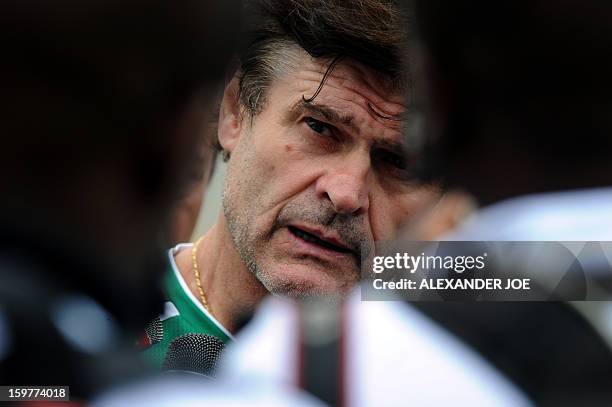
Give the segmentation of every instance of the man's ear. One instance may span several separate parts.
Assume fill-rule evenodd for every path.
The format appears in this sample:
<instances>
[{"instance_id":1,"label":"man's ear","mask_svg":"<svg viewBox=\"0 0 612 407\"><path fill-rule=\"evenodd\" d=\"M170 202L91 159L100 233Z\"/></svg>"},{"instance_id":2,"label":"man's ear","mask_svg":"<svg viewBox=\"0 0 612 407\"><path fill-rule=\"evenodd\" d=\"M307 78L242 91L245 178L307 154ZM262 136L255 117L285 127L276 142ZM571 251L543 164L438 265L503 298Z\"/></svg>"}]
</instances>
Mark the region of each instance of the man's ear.
<instances>
[{"instance_id":1,"label":"man's ear","mask_svg":"<svg viewBox=\"0 0 612 407\"><path fill-rule=\"evenodd\" d=\"M226 85L220 107L218 127L218 139L224 151L231 154L240 139L242 124L242 117L239 98L239 80L235 75L227 85Z\"/></svg>"}]
</instances>

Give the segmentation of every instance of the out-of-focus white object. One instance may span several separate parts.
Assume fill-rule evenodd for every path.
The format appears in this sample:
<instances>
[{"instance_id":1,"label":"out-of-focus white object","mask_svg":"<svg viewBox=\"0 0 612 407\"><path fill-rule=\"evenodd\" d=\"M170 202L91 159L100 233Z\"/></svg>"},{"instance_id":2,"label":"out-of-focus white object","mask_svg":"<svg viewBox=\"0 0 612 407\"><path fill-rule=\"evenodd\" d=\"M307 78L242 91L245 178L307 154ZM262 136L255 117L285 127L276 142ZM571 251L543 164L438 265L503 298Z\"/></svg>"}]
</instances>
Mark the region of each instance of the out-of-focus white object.
<instances>
[{"instance_id":1,"label":"out-of-focus white object","mask_svg":"<svg viewBox=\"0 0 612 407\"><path fill-rule=\"evenodd\" d=\"M361 302L359 292L354 292L346 304L345 334L346 348L344 355L346 378L346 406L403 406L407 405L502 406L530 406L529 400L486 361L443 329L406 304L398 302ZM226 354L221 366L220 376L223 381L238 383L251 387L282 388L295 384L297 379L298 311L294 303L278 298L269 298L261 308L256 317Z\"/></svg>"},{"instance_id":2,"label":"out-of-focus white object","mask_svg":"<svg viewBox=\"0 0 612 407\"><path fill-rule=\"evenodd\" d=\"M454 241L469 240L492 241L612 241L612 188L591 189L529 195L506 200L481 209L469 218L454 231L445 236L443 240Z\"/></svg>"},{"instance_id":3,"label":"out-of-focus white object","mask_svg":"<svg viewBox=\"0 0 612 407\"><path fill-rule=\"evenodd\" d=\"M226 407L284 407L288 406L303 407L323 407L322 403L292 387L269 384L256 387L246 383L223 381L212 381L197 375L179 375L174 374L160 376L154 380L144 381L140 383L129 383L124 387L114 389L108 393L103 395L89 405L93 407L133 407L137 406L156 407L199 407L203 406Z\"/></svg>"},{"instance_id":4,"label":"out-of-focus white object","mask_svg":"<svg viewBox=\"0 0 612 407\"><path fill-rule=\"evenodd\" d=\"M440 240L457 241L558 241L571 242L612 241L612 187L597 188L528 195L506 200L481 209L469 218L454 231L446 235ZM582 301L571 303L594 327L612 348L612 301ZM583 267L589 268L588 259L580 259ZM576 243L573 247L580 249L580 245ZM607 251L608 261L612 261Z\"/></svg>"}]
</instances>

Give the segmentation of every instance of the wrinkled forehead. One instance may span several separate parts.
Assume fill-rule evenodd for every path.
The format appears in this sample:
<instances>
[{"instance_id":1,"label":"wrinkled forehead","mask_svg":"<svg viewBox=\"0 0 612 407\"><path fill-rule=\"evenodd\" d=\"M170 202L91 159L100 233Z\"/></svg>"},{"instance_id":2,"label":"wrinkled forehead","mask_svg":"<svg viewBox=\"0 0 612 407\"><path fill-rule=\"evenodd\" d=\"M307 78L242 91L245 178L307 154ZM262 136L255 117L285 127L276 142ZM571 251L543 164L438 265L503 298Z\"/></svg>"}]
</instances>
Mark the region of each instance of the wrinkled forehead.
<instances>
[{"instance_id":1,"label":"wrinkled forehead","mask_svg":"<svg viewBox=\"0 0 612 407\"><path fill-rule=\"evenodd\" d=\"M378 112L388 117L400 118L407 109L407 102L404 90L399 84L395 83L389 78L355 61L348 60L340 62L331 69L321 89L322 94L326 86L330 97L337 93L342 93L347 97L352 97L353 101L362 105L370 105ZM311 72L317 68L308 66L302 69L302 71L307 69ZM311 61L312 65L321 65L321 62ZM328 68L329 64L322 66Z\"/></svg>"},{"instance_id":2,"label":"wrinkled forehead","mask_svg":"<svg viewBox=\"0 0 612 407\"><path fill-rule=\"evenodd\" d=\"M284 103L290 107L301 104L305 101L314 105L332 109L343 117L350 118L356 131L360 129L372 129L381 128L386 131L399 131L407 108L407 98L403 88L381 74L357 62L350 60L340 60L335 64L327 60L314 59L307 56L303 56L300 63L276 81L278 87L284 89Z\"/></svg>"}]
</instances>

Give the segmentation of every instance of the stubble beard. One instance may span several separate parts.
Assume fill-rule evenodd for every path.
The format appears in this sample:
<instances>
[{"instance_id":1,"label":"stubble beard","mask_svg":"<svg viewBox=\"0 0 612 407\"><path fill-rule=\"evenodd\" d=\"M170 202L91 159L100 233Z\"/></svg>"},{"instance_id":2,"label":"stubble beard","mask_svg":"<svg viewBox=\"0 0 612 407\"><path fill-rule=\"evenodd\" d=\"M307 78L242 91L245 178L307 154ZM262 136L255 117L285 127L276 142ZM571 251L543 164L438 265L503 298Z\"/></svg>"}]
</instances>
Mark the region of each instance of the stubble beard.
<instances>
[{"instance_id":1,"label":"stubble beard","mask_svg":"<svg viewBox=\"0 0 612 407\"><path fill-rule=\"evenodd\" d=\"M223 211L227 226L235 248L241 260L247 269L263 286L269 292L275 294L285 294L281 291L277 290L276 285L269 276L265 273L256 260L256 242L261 240L265 236L261 236L255 231L250 230L249 225L252 225L255 218L254 213L250 212L249 208L256 208L260 206L259 198L255 200L241 209L237 207L236 203L243 201L245 196L249 196L249 190L255 188L249 188L248 182L243 179L240 179L232 185L230 181L234 180L234 170L246 173L250 173L248 160L244 160L241 164L241 168L233 168L230 161L224 185L222 200ZM250 196L256 197L261 195L251 191Z\"/></svg>"},{"instance_id":2,"label":"stubble beard","mask_svg":"<svg viewBox=\"0 0 612 407\"><path fill-rule=\"evenodd\" d=\"M248 223L248 219L252 219L246 214L238 214L229 204L230 199L224 192L223 204L224 214L229 231L235 248L247 270L260 282L267 291L274 295L296 298L301 298L313 296L318 294L312 285L301 284L285 279L274 278L270 274L265 272L256 259L256 251L254 243L263 237L249 230Z\"/></svg>"},{"instance_id":3,"label":"stubble beard","mask_svg":"<svg viewBox=\"0 0 612 407\"><path fill-rule=\"evenodd\" d=\"M235 248L241 260L247 269L263 286L269 293L295 298L304 298L325 296L332 297L337 295L326 292L312 283L293 280L282 275L274 275L266 271L259 256L265 252L258 246L270 239L274 232L292 220L300 219L314 224L332 226L353 247L360 247L359 240L366 235L362 220L346 218L338 215L329 204L313 204L317 197L305 195L298 201L288 203L280 213L269 231L256 231L257 208L264 206L261 188L244 174L252 176L257 173L248 153L239 163L230 160L224 185L222 201L223 211L227 226ZM360 269L359 264L356 271L358 281Z\"/></svg>"},{"instance_id":4,"label":"stubble beard","mask_svg":"<svg viewBox=\"0 0 612 407\"><path fill-rule=\"evenodd\" d=\"M227 182L223 197L223 208L227 226L235 248L243 263L251 274L261 283L266 290L274 295L296 298L327 297L331 298L344 296L347 292L330 293L323 290L312 283L296 281L280 276L274 276L267 272L257 259L257 242L263 242L271 237L251 229L255 218L248 208L260 208L260 203L256 201L242 209L234 208L235 199L240 199L231 188L227 188ZM308 211L305 211L299 218L308 220ZM318 220L310 214L314 224ZM274 227L270 233L278 229Z\"/></svg>"},{"instance_id":5,"label":"stubble beard","mask_svg":"<svg viewBox=\"0 0 612 407\"><path fill-rule=\"evenodd\" d=\"M240 199L232 188L228 187L228 182L226 182L223 194L223 210L227 226L235 248L241 260L247 269L263 286L267 291L274 295L296 298L302 298L319 297L325 294L312 284L306 283L302 283L282 278L282 276L273 276L266 272L257 260L256 243L263 241L267 238L263 233L259 233L248 227L253 224L254 217L247 208L241 210L234 207L235 199ZM259 207L259 202L255 202L248 207L253 208ZM330 296L330 293L324 295Z\"/></svg>"}]
</instances>

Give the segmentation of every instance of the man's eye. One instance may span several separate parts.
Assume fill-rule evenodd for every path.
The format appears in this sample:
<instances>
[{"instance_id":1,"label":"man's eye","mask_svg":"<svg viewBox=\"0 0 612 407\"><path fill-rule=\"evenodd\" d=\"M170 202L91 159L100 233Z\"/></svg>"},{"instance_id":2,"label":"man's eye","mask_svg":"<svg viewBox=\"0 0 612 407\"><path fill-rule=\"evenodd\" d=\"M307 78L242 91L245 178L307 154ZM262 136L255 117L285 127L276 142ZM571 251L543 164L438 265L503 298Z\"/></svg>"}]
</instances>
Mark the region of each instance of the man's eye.
<instances>
[{"instance_id":1,"label":"man's eye","mask_svg":"<svg viewBox=\"0 0 612 407\"><path fill-rule=\"evenodd\" d=\"M384 151L379 152L379 158L386 164L390 165L399 170L406 170L407 164L405 158L397 154L390 152Z\"/></svg>"},{"instance_id":2,"label":"man's eye","mask_svg":"<svg viewBox=\"0 0 612 407\"><path fill-rule=\"evenodd\" d=\"M305 117L304 121L313 131L324 136L333 136L332 130L330 126L325 123L310 117Z\"/></svg>"},{"instance_id":3,"label":"man's eye","mask_svg":"<svg viewBox=\"0 0 612 407\"><path fill-rule=\"evenodd\" d=\"M411 160L403 155L389 151L383 150L379 150L374 153L373 160L375 163L382 176L402 182L406 182L410 183L414 181L415 177L414 170L412 167Z\"/></svg>"}]
</instances>

